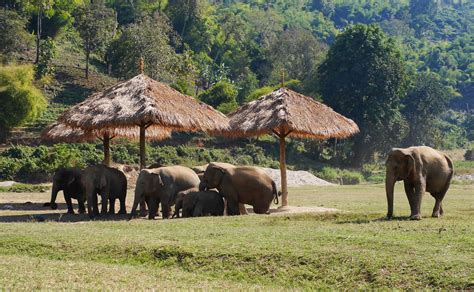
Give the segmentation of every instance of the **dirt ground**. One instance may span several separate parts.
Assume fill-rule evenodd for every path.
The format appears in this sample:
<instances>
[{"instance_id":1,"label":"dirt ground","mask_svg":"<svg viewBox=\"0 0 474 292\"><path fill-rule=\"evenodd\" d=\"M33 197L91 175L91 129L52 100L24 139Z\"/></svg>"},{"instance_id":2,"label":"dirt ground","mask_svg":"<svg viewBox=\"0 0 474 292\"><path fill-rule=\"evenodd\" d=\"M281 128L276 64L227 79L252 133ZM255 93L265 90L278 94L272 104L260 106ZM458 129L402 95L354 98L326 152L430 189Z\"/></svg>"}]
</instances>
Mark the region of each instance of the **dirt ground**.
<instances>
[{"instance_id":1,"label":"dirt ground","mask_svg":"<svg viewBox=\"0 0 474 292\"><path fill-rule=\"evenodd\" d=\"M67 210L67 206L63 197L62 192L59 193L57 199L58 208L55 210L43 206L43 204L50 201L50 192L42 193L0 193L0 222L18 222L35 221L78 222L89 221L87 214L78 214L78 206L73 199L74 210L77 214L66 214ZM270 215L281 215L299 213L318 213L337 212L337 209L318 207L302 207L290 206L280 209L273 205L270 210ZM111 220L115 221L120 220L128 220L128 215L106 215L95 220ZM130 212L133 204L133 192L129 191L127 195L127 212ZM252 207L247 205L248 214L253 214ZM116 213L119 209L119 203L117 199L115 207ZM159 219L158 215L156 218Z\"/></svg>"}]
</instances>

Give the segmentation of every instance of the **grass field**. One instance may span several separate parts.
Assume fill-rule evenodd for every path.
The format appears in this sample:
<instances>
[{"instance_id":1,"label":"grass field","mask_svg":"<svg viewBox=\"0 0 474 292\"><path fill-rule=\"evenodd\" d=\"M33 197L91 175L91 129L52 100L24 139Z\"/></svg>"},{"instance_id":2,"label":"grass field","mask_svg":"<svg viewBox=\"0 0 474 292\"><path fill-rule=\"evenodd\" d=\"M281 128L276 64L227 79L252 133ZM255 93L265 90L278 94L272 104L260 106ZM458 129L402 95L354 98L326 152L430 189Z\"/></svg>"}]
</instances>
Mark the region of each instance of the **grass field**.
<instances>
[{"instance_id":1,"label":"grass field","mask_svg":"<svg viewBox=\"0 0 474 292\"><path fill-rule=\"evenodd\" d=\"M256 215L233 217L184 219L148 221L144 219L88 222L85 216L62 216L60 222L6 222L27 219L26 214L41 214L49 218L58 218L57 213L39 206L50 198L48 193L0 193L0 209L6 204L12 205L16 210L0 210L0 287L16 289L64 288L109 289L177 288L190 289L288 289L337 288L342 289L365 288L425 288L474 289L474 185L455 185L449 191L444 202L445 216L439 219L429 218L434 201L428 194L424 197L422 214L426 217L420 222L407 221L403 216L391 221L383 220L386 208L383 185L360 185L356 186L309 187L290 190L290 203L294 205L338 208L345 212L328 214ZM399 183L395 200L395 215L407 216L409 211L407 200ZM58 212L65 213L63 203Z\"/></svg>"}]
</instances>

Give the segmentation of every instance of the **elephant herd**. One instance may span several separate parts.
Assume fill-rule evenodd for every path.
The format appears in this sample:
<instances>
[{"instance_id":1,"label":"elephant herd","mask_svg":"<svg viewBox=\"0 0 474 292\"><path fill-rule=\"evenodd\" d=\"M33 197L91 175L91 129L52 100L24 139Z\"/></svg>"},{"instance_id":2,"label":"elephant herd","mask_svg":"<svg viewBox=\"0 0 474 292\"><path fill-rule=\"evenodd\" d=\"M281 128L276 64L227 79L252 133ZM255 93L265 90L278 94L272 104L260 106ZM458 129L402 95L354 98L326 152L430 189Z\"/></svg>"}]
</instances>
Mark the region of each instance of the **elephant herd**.
<instances>
[{"instance_id":1,"label":"elephant herd","mask_svg":"<svg viewBox=\"0 0 474 292\"><path fill-rule=\"evenodd\" d=\"M255 213L260 214L268 213L272 201L278 204L278 192L274 181L259 167L237 166L225 163L214 162L204 166L192 169L182 166L171 166L146 169L141 171L136 183L134 201L130 216L134 217L140 204L140 216L146 216L146 207L148 206L148 219L154 219L158 212L158 208L160 204L163 219L175 217L191 217L211 215L217 216L225 214L232 215L246 214L245 204L252 205ZM441 152L426 146L416 146L407 148L393 148L386 161L386 175L385 186L388 209L387 218L393 218L393 206L394 186L397 181L403 180L406 193L411 210L410 219L415 220L421 219L420 211L422 195L428 191L435 199L432 217L438 217L444 213L442 202L449 187L454 171L452 162L448 156ZM115 199L120 201L119 214L126 214L125 204L127 185L125 175L119 170L102 165L95 165L82 170L75 168L61 168L56 171L53 180L51 202L44 205L57 209L56 199L58 191L63 190L69 213L74 213L70 199L77 199L80 213L86 213L85 204L87 200L87 212L92 219L99 214L97 194L101 197L101 214L114 214ZM174 204L176 209L171 215L171 208Z\"/></svg>"},{"instance_id":2,"label":"elephant herd","mask_svg":"<svg viewBox=\"0 0 474 292\"><path fill-rule=\"evenodd\" d=\"M153 220L156 216L160 205L162 218L207 216L237 215L247 213L244 204L252 205L255 213L260 214L268 213L272 201L278 202L278 192L274 181L260 168L245 166L235 166L230 164L214 162L202 167L190 168L182 166L169 166L146 169L141 170L136 183L134 200L130 218L137 215L138 206L140 206L140 216L146 216L148 207L148 218ZM71 199L76 199L79 207L79 213L86 213L85 203L87 203L87 211L91 219L99 215L98 196L102 197L100 214L115 214L115 202L117 198L121 204L118 214L127 214L125 203L127 191L127 181L124 173L119 170L103 165L94 165L83 170L76 168L59 168L54 175L50 202L43 205L57 209L56 198L58 193L62 189L69 213L74 214ZM175 211L170 210L175 204Z\"/></svg>"}]
</instances>

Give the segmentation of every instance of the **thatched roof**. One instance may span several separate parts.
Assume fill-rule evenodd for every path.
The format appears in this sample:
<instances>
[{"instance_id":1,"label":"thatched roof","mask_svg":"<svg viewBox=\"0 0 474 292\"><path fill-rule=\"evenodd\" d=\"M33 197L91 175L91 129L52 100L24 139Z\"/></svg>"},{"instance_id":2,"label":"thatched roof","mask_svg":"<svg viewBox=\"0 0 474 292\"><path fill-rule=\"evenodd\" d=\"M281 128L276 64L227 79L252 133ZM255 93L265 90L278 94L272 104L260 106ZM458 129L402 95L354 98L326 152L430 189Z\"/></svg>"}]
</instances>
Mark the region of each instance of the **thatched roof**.
<instances>
[{"instance_id":1,"label":"thatched roof","mask_svg":"<svg viewBox=\"0 0 474 292\"><path fill-rule=\"evenodd\" d=\"M134 129L123 129L115 128L117 129L94 130L85 131L79 128L73 128L65 124L56 122L46 127L43 131L41 137L46 140L52 140L58 142L81 142L92 141L96 139L101 138L107 133L110 137L119 137L138 140L139 138L139 130L136 126ZM157 128L153 128L147 132L146 138L150 140L161 140L171 137L171 131L169 130Z\"/></svg>"},{"instance_id":2,"label":"thatched roof","mask_svg":"<svg viewBox=\"0 0 474 292\"><path fill-rule=\"evenodd\" d=\"M72 126L87 129L124 128L134 128L138 125L146 125L151 124L150 128L157 127L164 127L180 131L220 131L228 128L228 117L206 104L202 103L191 97L181 93L167 85L154 80L141 73L130 80L119 83L100 92L93 94L84 101L70 108L60 116L59 121Z\"/></svg>"},{"instance_id":3,"label":"thatched roof","mask_svg":"<svg viewBox=\"0 0 474 292\"><path fill-rule=\"evenodd\" d=\"M275 131L283 134L289 132L289 136L302 137L309 137L322 139L333 138L344 138L360 132L355 122L339 114L329 107L311 98L286 88L281 88L244 105L229 115L230 121L230 130L224 133L229 136L256 136L266 134L271 134Z\"/></svg>"}]
</instances>

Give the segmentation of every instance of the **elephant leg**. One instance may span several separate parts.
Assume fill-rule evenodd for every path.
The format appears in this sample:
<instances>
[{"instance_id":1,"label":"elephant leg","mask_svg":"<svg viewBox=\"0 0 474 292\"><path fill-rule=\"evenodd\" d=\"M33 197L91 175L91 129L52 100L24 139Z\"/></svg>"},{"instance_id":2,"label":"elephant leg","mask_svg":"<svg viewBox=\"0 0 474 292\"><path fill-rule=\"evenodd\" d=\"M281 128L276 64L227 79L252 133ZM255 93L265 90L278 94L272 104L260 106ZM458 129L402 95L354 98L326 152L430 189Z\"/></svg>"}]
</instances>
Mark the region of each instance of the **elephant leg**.
<instances>
[{"instance_id":1,"label":"elephant leg","mask_svg":"<svg viewBox=\"0 0 474 292\"><path fill-rule=\"evenodd\" d=\"M95 216L99 215L98 204L98 197L99 196L95 195L93 196L92 197L92 202L91 202L93 209L93 216Z\"/></svg>"},{"instance_id":2,"label":"elephant leg","mask_svg":"<svg viewBox=\"0 0 474 292\"><path fill-rule=\"evenodd\" d=\"M410 219L413 220L421 220L421 211L420 213L422 197L425 189L425 188L423 183L417 183L416 185L415 183L414 194L413 203L413 207L411 207L411 212Z\"/></svg>"},{"instance_id":3,"label":"elephant leg","mask_svg":"<svg viewBox=\"0 0 474 292\"><path fill-rule=\"evenodd\" d=\"M227 208L228 214L229 216L240 215L239 204L236 200L231 199L227 199Z\"/></svg>"},{"instance_id":4,"label":"elephant leg","mask_svg":"<svg viewBox=\"0 0 474 292\"><path fill-rule=\"evenodd\" d=\"M140 201L140 215L141 217L145 217L147 214L147 204L149 207L149 204L148 199L144 198L143 197Z\"/></svg>"},{"instance_id":5,"label":"elephant leg","mask_svg":"<svg viewBox=\"0 0 474 292\"><path fill-rule=\"evenodd\" d=\"M74 214L74 212L71 199L71 195L68 193L64 193L64 197L67 205L68 210L67 213L70 214Z\"/></svg>"},{"instance_id":6,"label":"elephant leg","mask_svg":"<svg viewBox=\"0 0 474 292\"><path fill-rule=\"evenodd\" d=\"M117 199L113 198L109 198L109 211L108 213L113 215L114 213L115 215L115 200Z\"/></svg>"},{"instance_id":7,"label":"elephant leg","mask_svg":"<svg viewBox=\"0 0 474 292\"><path fill-rule=\"evenodd\" d=\"M404 186L406 195L409 202L410 207L411 211L411 216L413 215L416 209L415 206L415 190L413 185L408 182L404 181Z\"/></svg>"},{"instance_id":8,"label":"elephant leg","mask_svg":"<svg viewBox=\"0 0 474 292\"><path fill-rule=\"evenodd\" d=\"M119 215L120 214L127 214L125 202L125 196L123 196L119 199L120 205Z\"/></svg>"},{"instance_id":9,"label":"elephant leg","mask_svg":"<svg viewBox=\"0 0 474 292\"><path fill-rule=\"evenodd\" d=\"M148 213L148 218L151 219L155 219L156 214L158 207L158 201L156 197L149 197L149 199L147 200L149 212Z\"/></svg>"},{"instance_id":10,"label":"elephant leg","mask_svg":"<svg viewBox=\"0 0 474 292\"><path fill-rule=\"evenodd\" d=\"M442 202L446 193L447 192L440 192L436 193L432 193L432 195L435 199L436 200L435 203L433 210L432 217L438 217L442 215L443 215Z\"/></svg>"},{"instance_id":11,"label":"elephant leg","mask_svg":"<svg viewBox=\"0 0 474 292\"><path fill-rule=\"evenodd\" d=\"M108 202L107 195L103 192L102 191L100 195L101 197L101 214L103 215L107 214L107 208Z\"/></svg>"},{"instance_id":12,"label":"elephant leg","mask_svg":"<svg viewBox=\"0 0 474 292\"><path fill-rule=\"evenodd\" d=\"M192 213L192 217L197 217L204 216L203 212L203 208L202 204L198 203L199 204L196 204L194 208Z\"/></svg>"},{"instance_id":13,"label":"elephant leg","mask_svg":"<svg viewBox=\"0 0 474 292\"><path fill-rule=\"evenodd\" d=\"M86 212L85 207L84 200L83 196L78 196L78 197L79 213L82 214Z\"/></svg>"},{"instance_id":14,"label":"elephant leg","mask_svg":"<svg viewBox=\"0 0 474 292\"><path fill-rule=\"evenodd\" d=\"M165 219L169 219L169 216L171 208L170 207L168 202L163 202L162 200L161 204L162 208L161 213L162 211L162 218ZM166 201L168 200L163 200Z\"/></svg>"},{"instance_id":15,"label":"elephant leg","mask_svg":"<svg viewBox=\"0 0 474 292\"><path fill-rule=\"evenodd\" d=\"M239 203L239 209L240 215L248 215L247 208L246 210L245 204Z\"/></svg>"}]
</instances>

